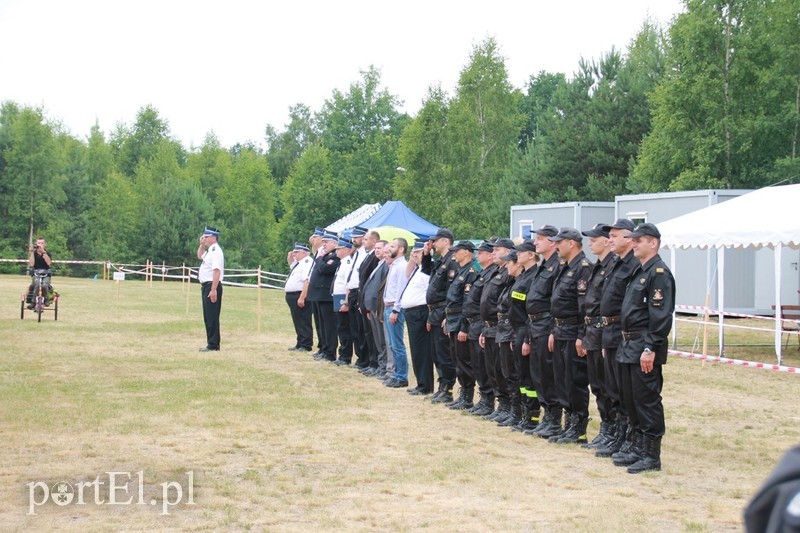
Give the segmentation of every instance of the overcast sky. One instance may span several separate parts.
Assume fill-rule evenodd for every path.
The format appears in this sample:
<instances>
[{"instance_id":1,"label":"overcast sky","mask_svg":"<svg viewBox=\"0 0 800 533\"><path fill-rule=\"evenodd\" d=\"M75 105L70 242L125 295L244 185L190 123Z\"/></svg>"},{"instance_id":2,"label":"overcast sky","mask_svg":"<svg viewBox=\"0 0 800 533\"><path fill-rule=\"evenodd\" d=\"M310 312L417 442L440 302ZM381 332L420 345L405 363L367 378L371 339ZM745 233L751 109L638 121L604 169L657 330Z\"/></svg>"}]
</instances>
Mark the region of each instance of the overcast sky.
<instances>
[{"instance_id":1,"label":"overcast sky","mask_svg":"<svg viewBox=\"0 0 800 533\"><path fill-rule=\"evenodd\" d=\"M404 111L415 115L429 86L439 84L452 95L461 69L467 64L472 47L491 35L497 40L513 85L522 88L531 75L543 70L573 74L581 57L596 58L613 47L624 50L648 17L664 26L683 8L680 0L563 0L559 1L511 0L478 1L406 0L402 2L294 0L280 2L233 0L0 0L0 100L44 107L47 118L60 120L75 137L86 138L95 121L107 135L120 122L132 125L139 109L151 103L169 123L172 134L187 147L200 145L212 129L225 147L250 140L262 146L267 123L283 130L290 106L303 102L316 112L336 88L344 92L360 78L359 71L374 65L381 70L383 86L404 101Z\"/></svg>"}]
</instances>

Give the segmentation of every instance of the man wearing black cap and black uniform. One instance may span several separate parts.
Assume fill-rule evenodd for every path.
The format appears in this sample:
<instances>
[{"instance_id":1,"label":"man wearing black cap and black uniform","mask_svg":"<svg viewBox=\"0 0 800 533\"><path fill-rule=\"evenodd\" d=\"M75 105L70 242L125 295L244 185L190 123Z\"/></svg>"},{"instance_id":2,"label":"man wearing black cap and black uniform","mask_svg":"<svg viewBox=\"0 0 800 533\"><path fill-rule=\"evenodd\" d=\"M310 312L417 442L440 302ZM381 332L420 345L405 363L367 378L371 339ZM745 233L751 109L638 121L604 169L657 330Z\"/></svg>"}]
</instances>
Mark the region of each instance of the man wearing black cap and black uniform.
<instances>
[{"instance_id":1,"label":"man wearing black cap and black uniform","mask_svg":"<svg viewBox=\"0 0 800 533\"><path fill-rule=\"evenodd\" d=\"M480 343L480 337L484 327L481 318L481 299L485 286L496 272L497 268L493 261L493 243L484 240L476 249L476 259L481 268L478 276L473 284L464 307L464 314L469 324L468 339L470 350L472 367L476 377L480 400L469 411L471 415L482 416L494 412L494 390L489 378L484 349Z\"/></svg>"},{"instance_id":2,"label":"man wearing black cap and black uniform","mask_svg":"<svg viewBox=\"0 0 800 533\"><path fill-rule=\"evenodd\" d=\"M199 350L203 352L220 350L220 318L223 288L222 283L224 276L224 254L217 241L220 233L217 228L206 226L203 234L200 238L196 257L202 261L198 273L198 280L202 285L202 301L204 321L207 337L207 345Z\"/></svg>"},{"instance_id":3,"label":"man wearing black cap and black uniform","mask_svg":"<svg viewBox=\"0 0 800 533\"><path fill-rule=\"evenodd\" d=\"M582 231L583 235L590 238L589 248L598 259L591 272L586 293L583 318L585 330L582 337L576 341L576 348L579 356L585 356L587 363L590 388L595 397L601 420L599 433L591 443L585 443L581 446L588 448L596 448L605 444L612 438L615 417L610 400L606 392L605 367L602 354L602 318L600 307L605 279L614 258L605 225L600 223L590 230Z\"/></svg>"},{"instance_id":4,"label":"man wearing black cap and black uniform","mask_svg":"<svg viewBox=\"0 0 800 533\"><path fill-rule=\"evenodd\" d=\"M457 379L460 385L460 394L457 400L447 403L450 409L470 409L474 406L473 402L475 382L475 375L472 367L468 341L468 329L469 325L464 314L463 306L469 295L472 285L479 275L473 264L474 245L469 240L464 240L449 248L459 267L453 280L448 288L445 309L445 331L449 338L451 360L455 362Z\"/></svg>"},{"instance_id":5,"label":"man wearing black cap and black uniform","mask_svg":"<svg viewBox=\"0 0 800 533\"><path fill-rule=\"evenodd\" d=\"M305 300L301 298L308 279L313 261L309 255L309 247L302 243L295 243L293 250L289 252L287 258L290 268L290 273L285 282L285 299L290 309L291 316L296 335L296 343L294 347L290 347L289 351L300 351L307 352L311 351L313 343L312 316L311 307L305 304Z\"/></svg>"},{"instance_id":6,"label":"man wearing black cap and black uniform","mask_svg":"<svg viewBox=\"0 0 800 533\"><path fill-rule=\"evenodd\" d=\"M308 295L307 299L314 304L314 314L318 324L321 346L320 351L313 357L318 360L326 359L330 361L335 361L338 344L336 315L333 306L332 290L334 277L340 262L335 250L338 242L338 235L334 232L325 230L322 239L322 250L315 260L310 277Z\"/></svg>"},{"instance_id":7,"label":"man wearing black cap and black uniform","mask_svg":"<svg viewBox=\"0 0 800 533\"><path fill-rule=\"evenodd\" d=\"M603 324L602 337L603 361L605 365L605 390L611 404L611 408L615 421L611 440L604 445L598 446L595 453L596 457L610 457L621 449L628 436L628 417L624 402L621 399L621 365L617 360L616 354L622 339L620 322L622 305L626 288L635 269L640 265L632 251L632 241L626 237L634 230L635 226L629 219L620 218L612 225L602 228L608 231L612 250L616 256L606 276L600 307L601 319ZM632 445L632 436L626 446Z\"/></svg>"},{"instance_id":8,"label":"man wearing black cap and black uniform","mask_svg":"<svg viewBox=\"0 0 800 533\"><path fill-rule=\"evenodd\" d=\"M555 243L547 239L558 234L558 230L553 225L545 225L535 231L536 252L541 255L542 260L531 281L526 298L526 309L528 316L528 338L523 345L523 354L529 352L529 360L531 379L541 404L545 409L545 416L535 429L525 431L526 434L538 435L544 438L559 434L563 431L562 426L562 407L556 395L553 368L553 353L547 343L552 330L551 300L553 285L558 272L559 260Z\"/></svg>"},{"instance_id":9,"label":"man wearing black cap and black uniform","mask_svg":"<svg viewBox=\"0 0 800 533\"><path fill-rule=\"evenodd\" d=\"M490 381L499 404L497 414L487 418L495 421L500 425L506 427L512 426L518 422L521 416L521 405L518 394L512 395L502 370L499 347L496 342L498 316L498 300L509 282L509 276L506 269L507 255L515 246L512 240L507 238L502 238L495 241L493 248L493 262L496 268L481 296L481 318L484 324L482 335L487 369Z\"/></svg>"},{"instance_id":10,"label":"man wearing black cap and black uniform","mask_svg":"<svg viewBox=\"0 0 800 533\"><path fill-rule=\"evenodd\" d=\"M528 336L528 317L526 307L527 297L531 282L536 274L538 258L534 241L530 239L526 239L516 247L518 265L523 269L521 274L517 275L509 293L510 301L509 318L514 334L511 346L515 364L515 370L519 376L519 390L521 398L522 410L520 423L512 427L513 430L531 432L538 426L541 409L536 388L531 377L530 362L530 346L524 343ZM527 348L523 355L523 347Z\"/></svg>"},{"instance_id":11,"label":"man wearing black cap and black uniform","mask_svg":"<svg viewBox=\"0 0 800 533\"><path fill-rule=\"evenodd\" d=\"M435 367L438 373L439 387L432 400L433 403L448 403L453 400L452 389L456 379L455 363L450 359L449 341L442 328L442 324L445 318L445 306L448 289L450 284L454 279L459 267L449 249L454 240L453 234L450 230L442 228L426 244L423 252L421 271L430 276L426 299L429 311L428 323L431 331L432 353ZM440 257L435 262L432 257L434 250Z\"/></svg>"},{"instance_id":12,"label":"man wearing black cap and black uniform","mask_svg":"<svg viewBox=\"0 0 800 533\"><path fill-rule=\"evenodd\" d=\"M360 310L359 300L360 288L360 270L368 254L365 241L366 233L370 230L356 225L351 231L351 239L353 243L352 264L346 280L347 293L346 300L349 316L349 320L354 352L356 356L355 368L362 369L369 366L369 352L366 342L365 326L369 328Z\"/></svg>"},{"instance_id":13,"label":"man wearing black cap and black uniform","mask_svg":"<svg viewBox=\"0 0 800 533\"><path fill-rule=\"evenodd\" d=\"M627 466L628 473L638 473L651 470L660 470L661 441L665 431L664 413L661 394L663 383L662 365L667 362L668 336L671 329L675 302L675 282L672 274L658 254L661 236L656 226L649 223L640 224L628 237L633 243L633 253L642 265L635 270L627 287L623 302L621 320L623 341L617 353L618 360L622 365L623 400L626 404L634 435L633 443L628 452L620 451L611 457L616 466Z\"/></svg>"},{"instance_id":14,"label":"man wearing black cap and black uniform","mask_svg":"<svg viewBox=\"0 0 800 533\"><path fill-rule=\"evenodd\" d=\"M585 328L583 322L585 297L593 265L586 257L582 249L582 236L576 228L562 228L558 235L549 239L556 243L561 262L561 267L553 288L551 304L554 326L550 339L550 347L554 352L554 371L559 399L564 407L570 414L569 422L560 436L552 436L549 441L563 444L587 442L586 432L589 413L589 385L586 359L577 353L576 343Z\"/></svg>"}]
</instances>

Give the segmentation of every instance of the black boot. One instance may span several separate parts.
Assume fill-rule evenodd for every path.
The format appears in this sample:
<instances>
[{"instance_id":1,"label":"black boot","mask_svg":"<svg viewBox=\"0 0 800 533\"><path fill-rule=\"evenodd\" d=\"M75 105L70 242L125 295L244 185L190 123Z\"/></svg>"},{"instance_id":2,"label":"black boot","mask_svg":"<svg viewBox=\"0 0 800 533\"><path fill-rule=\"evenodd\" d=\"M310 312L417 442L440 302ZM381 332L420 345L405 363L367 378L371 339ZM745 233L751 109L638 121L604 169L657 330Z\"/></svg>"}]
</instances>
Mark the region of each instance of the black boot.
<instances>
[{"instance_id":1,"label":"black boot","mask_svg":"<svg viewBox=\"0 0 800 533\"><path fill-rule=\"evenodd\" d=\"M612 432L611 437L608 443L602 446L597 447L595 453L596 457L606 458L611 457L620 450L626 441L628 430L628 426L627 419L619 414Z\"/></svg>"},{"instance_id":2,"label":"black boot","mask_svg":"<svg viewBox=\"0 0 800 533\"><path fill-rule=\"evenodd\" d=\"M449 384L443 382L441 386L441 394L439 394L432 399L431 403L435 404L442 403L446 404L453 401L453 385Z\"/></svg>"},{"instance_id":3,"label":"black boot","mask_svg":"<svg viewBox=\"0 0 800 533\"><path fill-rule=\"evenodd\" d=\"M636 429L629 429L629 433L632 433L632 437L625 443L619 451L612 455L612 461L615 466L629 466L640 460L645 455L642 449L644 437L642 433Z\"/></svg>"},{"instance_id":4,"label":"black boot","mask_svg":"<svg viewBox=\"0 0 800 533\"><path fill-rule=\"evenodd\" d=\"M544 414L539 420L535 427L525 430L523 434L538 436L538 433L546 426L552 424L552 417L551 410L545 406L544 410Z\"/></svg>"},{"instance_id":5,"label":"black boot","mask_svg":"<svg viewBox=\"0 0 800 533\"><path fill-rule=\"evenodd\" d=\"M596 437L590 442L582 444L581 447L584 448L594 449L604 445L610 441L610 436L612 432L613 425L609 422L601 421L600 428L598 433Z\"/></svg>"},{"instance_id":6,"label":"black boot","mask_svg":"<svg viewBox=\"0 0 800 533\"><path fill-rule=\"evenodd\" d=\"M636 462L627 467L627 472L631 474L636 474L647 471L661 471L660 453L661 449L661 437L657 437L643 436L643 442L641 450L642 454L641 458Z\"/></svg>"},{"instance_id":7,"label":"black boot","mask_svg":"<svg viewBox=\"0 0 800 533\"><path fill-rule=\"evenodd\" d=\"M505 427L512 427L520 423L522 419L522 414L521 397L517 396L510 397L510 415L502 421L498 421L498 426Z\"/></svg>"},{"instance_id":8,"label":"black boot","mask_svg":"<svg viewBox=\"0 0 800 533\"><path fill-rule=\"evenodd\" d=\"M587 442L586 430L588 425L589 417L578 413L572 413L569 429L557 440L557 444L574 444L578 443L582 444Z\"/></svg>"},{"instance_id":9,"label":"black boot","mask_svg":"<svg viewBox=\"0 0 800 533\"><path fill-rule=\"evenodd\" d=\"M503 418L506 417L509 411L509 405L508 398L498 398L498 406L496 410L492 413L484 417L487 420L494 421L498 421Z\"/></svg>"},{"instance_id":10,"label":"black boot","mask_svg":"<svg viewBox=\"0 0 800 533\"><path fill-rule=\"evenodd\" d=\"M480 394L480 399L478 403L471 409L469 411L470 414L476 416L485 416L491 414L494 410L494 399L493 395L489 394Z\"/></svg>"},{"instance_id":11,"label":"black boot","mask_svg":"<svg viewBox=\"0 0 800 533\"><path fill-rule=\"evenodd\" d=\"M560 432L554 435L550 435L548 438L548 442L557 443L560 438L569 432L571 427L572 421L572 412L565 409L564 412L564 423L563 427Z\"/></svg>"},{"instance_id":12,"label":"black boot","mask_svg":"<svg viewBox=\"0 0 800 533\"><path fill-rule=\"evenodd\" d=\"M524 431L530 427L529 424L531 421L531 405L526 396L520 397L521 405L521 414L519 422L512 427L512 431Z\"/></svg>"},{"instance_id":13,"label":"black boot","mask_svg":"<svg viewBox=\"0 0 800 533\"><path fill-rule=\"evenodd\" d=\"M462 388L460 396L458 401L448 405L449 408L453 410L466 410L470 409L474 406L473 402L474 396L474 387L470 387L468 388Z\"/></svg>"},{"instance_id":14,"label":"black boot","mask_svg":"<svg viewBox=\"0 0 800 533\"><path fill-rule=\"evenodd\" d=\"M562 420L563 409L558 405L557 407L551 407L550 411L551 419L549 424L544 426L541 423L535 434L542 438L550 439L549 438L563 433Z\"/></svg>"}]
</instances>

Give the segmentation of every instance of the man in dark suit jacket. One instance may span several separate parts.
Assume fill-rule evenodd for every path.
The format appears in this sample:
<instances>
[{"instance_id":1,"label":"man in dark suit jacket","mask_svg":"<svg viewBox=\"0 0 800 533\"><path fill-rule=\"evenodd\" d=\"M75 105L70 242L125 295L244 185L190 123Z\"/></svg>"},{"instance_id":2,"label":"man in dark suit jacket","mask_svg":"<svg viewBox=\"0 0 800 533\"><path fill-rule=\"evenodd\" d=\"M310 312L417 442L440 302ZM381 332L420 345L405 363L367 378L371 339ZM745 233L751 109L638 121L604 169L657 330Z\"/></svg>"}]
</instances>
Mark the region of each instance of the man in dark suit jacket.
<instances>
[{"instance_id":1,"label":"man in dark suit jacket","mask_svg":"<svg viewBox=\"0 0 800 533\"><path fill-rule=\"evenodd\" d=\"M321 348L314 358L318 360L325 359L332 361L336 359L336 351L338 345L336 323L336 316L333 308L332 285L335 274L340 262L335 252L335 248L339 238L336 233L325 230L322 239L323 252L317 256L310 276L307 300L312 302L315 319L320 326L319 333Z\"/></svg>"},{"instance_id":2,"label":"man in dark suit jacket","mask_svg":"<svg viewBox=\"0 0 800 533\"><path fill-rule=\"evenodd\" d=\"M354 340L354 342L362 342L362 351L365 355L367 364L359 370L366 371L372 367L372 362L377 362L377 349L372 330L364 305L364 298L363 289L366 285L368 279L380 261L375 252L376 243L381 239L379 233L373 230L369 230L364 237L363 244L367 254L362 263L359 270L359 286L361 289L358 296L358 303L362 325L362 330L363 338Z\"/></svg>"}]
</instances>

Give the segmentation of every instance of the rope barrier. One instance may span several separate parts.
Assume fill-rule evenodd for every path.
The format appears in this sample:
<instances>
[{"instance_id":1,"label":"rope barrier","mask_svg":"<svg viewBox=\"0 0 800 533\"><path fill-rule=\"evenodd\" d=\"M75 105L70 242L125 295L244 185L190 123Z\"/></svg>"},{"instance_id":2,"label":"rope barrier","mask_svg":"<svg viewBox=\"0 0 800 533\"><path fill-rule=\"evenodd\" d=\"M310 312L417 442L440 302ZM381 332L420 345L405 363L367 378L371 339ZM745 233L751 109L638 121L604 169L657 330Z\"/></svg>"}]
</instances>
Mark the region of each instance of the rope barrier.
<instances>
[{"instance_id":1,"label":"rope barrier","mask_svg":"<svg viewBox=\"0 0 800 533\"><path fill-rule=\"evenodd\" d=\"M684 358L702 360L710 362L729 364L735 366L768 370L783 372L794 374L800 374L800 368L781 365L754 362L717 356L712 356L674 350L669 350L668 353Z\"/></svg>"}]
</instances>

